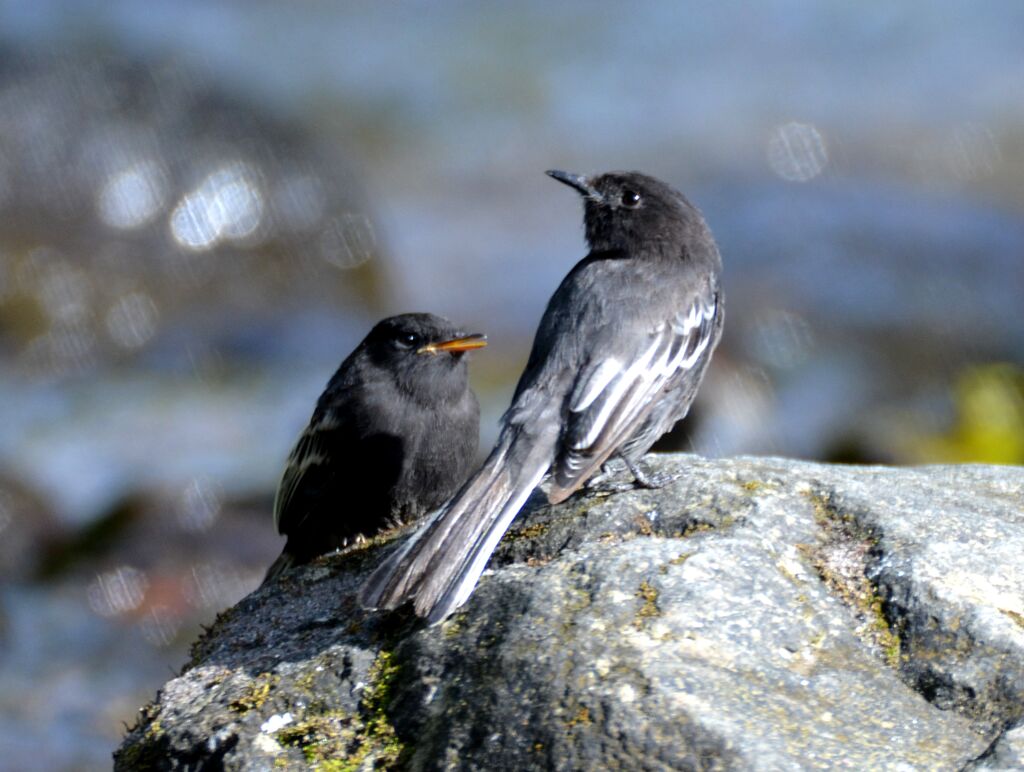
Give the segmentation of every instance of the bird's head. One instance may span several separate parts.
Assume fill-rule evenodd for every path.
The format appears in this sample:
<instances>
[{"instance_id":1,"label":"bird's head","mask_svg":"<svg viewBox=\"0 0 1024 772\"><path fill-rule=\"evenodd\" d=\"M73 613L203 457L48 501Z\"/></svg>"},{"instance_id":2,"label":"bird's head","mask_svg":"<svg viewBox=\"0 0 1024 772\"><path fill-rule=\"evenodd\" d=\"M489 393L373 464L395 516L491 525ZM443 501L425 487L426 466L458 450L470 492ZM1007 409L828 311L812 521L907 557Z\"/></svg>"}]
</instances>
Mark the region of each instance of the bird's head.
<instances>
[{"instance_id":1,"label":"bird's head","mask_svg":"<svg viewBox=\"0 0 1024 772\"><path fill-rule=\"evenodd\" d=\"M454 378L464 382L466 377L465 353L487 345L486 336L478 333L467 334L446 319L429 313L410 313L387 318L377 324L366 338L365 347L371 361L378 366L390 371L399 383L410 389L420 390L435 380Z\"/></svg>"},{"instance_id":2,"label":"bird's head","mask_svg":"<svg viewBox=\"0 0 1024 772\"><path fill-rule=\"evenodd\" d=\"M681 193L662 181L639 172L611 172L588 176L550 169L547 175L577 190L584 197L584 221L586 240L593 251L628 251L657 248L659 244L669 245L682 243L689 237L702 234L706 229L701 215Z\"/></svg>"}]
</instances>

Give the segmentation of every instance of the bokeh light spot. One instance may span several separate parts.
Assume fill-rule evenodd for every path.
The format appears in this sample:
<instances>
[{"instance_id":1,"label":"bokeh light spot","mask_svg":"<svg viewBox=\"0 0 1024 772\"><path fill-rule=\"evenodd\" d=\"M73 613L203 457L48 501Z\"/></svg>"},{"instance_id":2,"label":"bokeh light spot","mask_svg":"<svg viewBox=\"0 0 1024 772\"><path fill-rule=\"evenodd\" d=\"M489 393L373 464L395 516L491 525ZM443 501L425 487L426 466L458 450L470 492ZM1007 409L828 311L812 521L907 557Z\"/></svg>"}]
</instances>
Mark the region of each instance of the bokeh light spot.
<instances>
[{"instance_id":1,"label":"bokeh light spot","mask_svg":"<svg viewBox=\"0 0 1024 772\"><path fill-rule=\"evenodd\" d=\"M160 211L166 201L167 187L158 163L145 161L133 165L127 169L111 175L100 190L97 205L100 218L109 226L120 229L130 229L137 228L151 221Z\"/></svg>"},{"instance_id":2,"label":"bokeh light spot","mask_svg":"<svg viewBox=\"0 0 1024 772\"><path fill-rule=\"evenodd\" d=\"M189 250L200 251L208 249L214 245L219 236L219 230L211 218L208 204L199 192L192 192L183 197L170 215L170 226L173 238L182 246Z\"/></svg>"},{"instance_id":3,"label":"bokeh light spot","mask_svg":"<svg viewBox=\"0 0 1024 772\"><path fill-rule=\"evenodd\" d=\"M807 123L790 122L775 129L768 141L767 154L768 163L774 172L784 180L796 182L809 181L821 173L828 161L828 155L823 137L816 127Z\"/></svg>"},{"instance_id":4,"label":"bokeh light spot","mask_svg":"<svg viewBox=\"0 0 1024 772\"><path fill-rule=\"evenodd\" d=\"M248 167L243 164L234 164L210 176L206 183L210 189L208 196L214 203L214 219L223 238L234 239L242 239L252 234L259 227L263 213L263 198Z\"/></svg>"},{"instance_id":5,"label":"bokeh light spot","mask_svg":"<svg viewBox=\"0 0 1024 772\"><path fill-rule=\"evenodd\" d=\"M239 240L251 236L261 224L264 212L263 198L256 181L256 175L249 165L239 162L234 162L218 169L205 178L198 188L184 196L171 214L170 225L172 235L178 243L190 250L199 251L210 249L223 239Z\"/></svg>"},{"instance_id":6,"label":"bokeh light spot","mask_svg":"<svg viewBox=\"0 0 1024 772\"><path fill-rule=\"evenodd\" d=\"M148 587L148 580L145 573L133 567L126 565L98 575L87 589L88 602L93 611L101 616L112 617L133 611L141 605Z\"/></svg>"}]
</instances>

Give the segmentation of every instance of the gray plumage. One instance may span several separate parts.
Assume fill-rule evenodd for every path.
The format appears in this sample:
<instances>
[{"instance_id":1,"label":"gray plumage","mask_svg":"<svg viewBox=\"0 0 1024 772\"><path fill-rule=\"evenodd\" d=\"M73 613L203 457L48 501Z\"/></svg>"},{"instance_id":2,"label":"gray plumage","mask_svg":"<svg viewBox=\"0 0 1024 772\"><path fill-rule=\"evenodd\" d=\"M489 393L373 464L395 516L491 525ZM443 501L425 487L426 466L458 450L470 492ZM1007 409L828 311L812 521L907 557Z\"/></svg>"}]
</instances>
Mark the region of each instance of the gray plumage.
<instances>
[{"instance_id":1,"label":"gray plumage","mask_svg":"<svg viewBox=\"0 0 1024 772\"><path fill-rule=\"evenodd\" d=\"M720 254L702 216L679 192L657 179L635 172L610 173L587 178L560 172L548 172L585 196L585 233L591 252L570 271L550 300L539 327L528 363L503 421L499 440L484 464L443 508L372 574L360 596L366 606L392 608L412 599L416 613L434 622L443 619L468 598L495 547L532 490L547 473L550 477L549 500L554 504L567 498L615 455L633 467L655 441L687 413L721 333L724 316Z\"/></svg>"}]
</instances>

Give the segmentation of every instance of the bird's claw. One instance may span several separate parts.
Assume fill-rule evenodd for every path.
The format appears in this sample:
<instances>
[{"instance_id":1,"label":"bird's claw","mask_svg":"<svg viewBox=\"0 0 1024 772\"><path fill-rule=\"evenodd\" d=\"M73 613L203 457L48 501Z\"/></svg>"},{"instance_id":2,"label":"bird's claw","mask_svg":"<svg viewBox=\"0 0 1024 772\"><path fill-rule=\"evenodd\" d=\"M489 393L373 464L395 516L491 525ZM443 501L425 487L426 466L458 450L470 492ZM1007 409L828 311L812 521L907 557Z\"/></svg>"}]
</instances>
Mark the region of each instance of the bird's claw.
<instances>
[{"instance_id":1,"label":"bird's claw","mask_svg":"<svg viewBox=\"0 0 1024 772\"><path fill-rule=\"evenodd\" d=\"M663 487L674 481L676 476L669 473L664 473L644 472L637 463L624 459L626 465L634 479L634 487L645 489L658 489Z\"/></svg>"},{"instance_id":2,"label":"bird's claw","mask_svg":"<svg viewBox=\"0 0 1024 772\"><path fill-rule=\"evenodd\" d=\"M602 467L602 472L589 479L585 486L586 490L595 495L605 496L640 489L659 489L674 481L677 476L667 473L660 473L644 472L639 465L625 459L621 459L632 476L632 480L614 480L616 474L614 470L610 468L611 462L606 462Z\"/></svg>"}]
</instances>

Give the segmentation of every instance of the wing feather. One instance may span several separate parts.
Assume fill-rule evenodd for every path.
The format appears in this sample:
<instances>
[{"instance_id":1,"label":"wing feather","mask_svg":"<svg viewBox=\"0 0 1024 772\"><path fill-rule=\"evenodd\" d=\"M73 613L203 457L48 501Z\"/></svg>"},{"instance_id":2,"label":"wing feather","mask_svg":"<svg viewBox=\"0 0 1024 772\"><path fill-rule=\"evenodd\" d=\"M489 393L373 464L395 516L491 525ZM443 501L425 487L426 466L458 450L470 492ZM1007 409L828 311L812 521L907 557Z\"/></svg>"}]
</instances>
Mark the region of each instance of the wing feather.
<instances>
[{"instance_id":1,"label":"wing feather","mask_svg":"<svg viewBox=\"0 0 1024 772\"><path fill-rule=\"evenodd\" d=\"M562 450L553 468L554 476L553 500L561 500L580 485L637 429L662 393L673 388L679 378L692 377L694 369L708 350L716 334L717 293L699 293L685 309L648 332L635 348L638 353L634 357L610 356L584 369L570 398L567 422L561 441Z\"/></svg>"},{"instance_id":2,"label":"wing feather","mask_svg":"<svg viewBox=\"0 0 1024 772\"><path fill-rule=\"evenodd\" d=\"M329 467L337 464L338 459L331 459L330 444L337 441L334 435L341 428L332 415L326 414L319 420L314 419L301 434L290 454L275 497L274 506L274 523L279 533L286 534L292 531L308 517L309 500L315 498L328 481Z\"/></svg>"}]
</instances>

